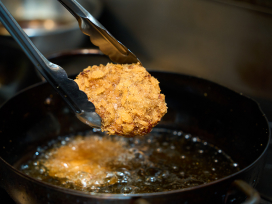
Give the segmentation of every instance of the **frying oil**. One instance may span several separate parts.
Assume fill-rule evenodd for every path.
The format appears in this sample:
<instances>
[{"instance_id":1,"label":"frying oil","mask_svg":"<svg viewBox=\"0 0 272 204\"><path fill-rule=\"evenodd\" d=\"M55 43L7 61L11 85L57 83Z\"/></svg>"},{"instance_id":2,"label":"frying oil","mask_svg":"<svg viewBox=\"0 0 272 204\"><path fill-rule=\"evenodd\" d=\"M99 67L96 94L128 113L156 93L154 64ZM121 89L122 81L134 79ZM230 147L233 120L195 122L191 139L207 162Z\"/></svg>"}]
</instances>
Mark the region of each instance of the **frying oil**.
<instances>
[{"instance_id":1,"label":"frying oil","mask_svg":"<svg viewBox=\"0 0 272 204\"><path fill-rule=\"evenodd\" d=\"M173 131L158 129L143 137L125 138L118 136L106 136L98 132L89 133L83 136L64 136L50 142L46 145L42 147L38 147L31 159L20 165L20 170L26 174L37 179L56 185L72 189L80 190L85 192L129 194L146 193L167 191L191 187L211 182L239 171L239 165L235 162L219 148L195 136L178 131Z\"/></svg>"}]
</instances>

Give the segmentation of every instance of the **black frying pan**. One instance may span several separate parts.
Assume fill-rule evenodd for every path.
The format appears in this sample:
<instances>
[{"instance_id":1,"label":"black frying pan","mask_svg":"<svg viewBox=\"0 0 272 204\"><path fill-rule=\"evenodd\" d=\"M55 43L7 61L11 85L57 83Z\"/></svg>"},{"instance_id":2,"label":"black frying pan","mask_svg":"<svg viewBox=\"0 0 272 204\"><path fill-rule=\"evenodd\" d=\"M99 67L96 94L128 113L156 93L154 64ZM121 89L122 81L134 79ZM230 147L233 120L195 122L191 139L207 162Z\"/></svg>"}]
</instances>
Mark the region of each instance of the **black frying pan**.
<instances>
[{"instance_id":1,"label":"black frying pan","mask_svg":"<svg viewBox=\"0 0 272 204\"><path fill-rule=\"evenodd\" d=\"M214 83L199 78L173 73L151 71L150 73L159 80L162 93L166 94L166 99L169 109L159 126L170 129L179 129L197 135L225 151L235 162L239 163L241 170L237 173L207 184L185 189L159 193L127 195L91 195L47 184L23 174L12 166L17 161L24 155L46 141L61 135L83 131L90 128L79 121L50 86L46 83L37 84L20 93L4 104L0 109L0 180L1 185L17 203L127 203L133 203L140 202L139 197L150 203L228 203L227 196L231 189L237 189L233 185L245 180L251 187L255 186L261 173L265 160L265 155L269 142L270 132L267 121L257 103L246 97ZM75 62L78 57L74 58L69 57L63 61L67 63L69 59ZM250 198L253 204L256 197ZM50 104L45 102L50 97ZM247 193L254 195L255 191ZM63 67L66 66L55 61ZM93 64L90 59L89 64Z\"/></svg>"}]
</instances>

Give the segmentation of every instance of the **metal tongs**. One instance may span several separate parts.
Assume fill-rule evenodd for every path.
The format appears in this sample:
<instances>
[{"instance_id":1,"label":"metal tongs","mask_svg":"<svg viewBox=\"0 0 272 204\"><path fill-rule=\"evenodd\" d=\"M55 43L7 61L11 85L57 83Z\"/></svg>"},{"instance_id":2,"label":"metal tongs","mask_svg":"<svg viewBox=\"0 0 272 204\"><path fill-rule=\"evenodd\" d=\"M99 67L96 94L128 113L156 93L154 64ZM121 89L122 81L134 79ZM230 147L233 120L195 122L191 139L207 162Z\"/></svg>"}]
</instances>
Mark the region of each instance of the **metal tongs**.
<instances>
[{"instance_id":1,"label":"metal tongs","mask_svg":"<svg viewBox=\"0 0 272 204\"><path fill-rule=\"evenodd\" d=\"M82 32L86 35L90 36L90 39L93 44L99 47L102 52L106 55L108 55L111 60L118 63L123 64L127 64L140 62L138 58L128 49L111 35L102 24L101 24L86 10L75 0L58 0L77 20L80 28Z\"/></svg>"},{"instance_id":2,"label":"metal tongs","mask_svg":"<svg viewBox=\"0 0 272 204\"><path fill-rule=\"evenodd\" d=\"M78 85L73 80L69 79L64 69L57 65L52 63L46 59L34 45L32 42L0 0L0 20L5 27L20 46L35 66L43 76L54 88L75 113L80 120L92 127L101 127L101 117L96 113L94 104L89 101L86 94L84 92L80 91ZM118 63L135 63L140 62L134 54L112 36L98 21L75 0L57 0L77 19L80 28L83 33L90 36L92 43L100 48L100 49L104 54L108 55L111 60Z\"/></svg>"}]
</instances>

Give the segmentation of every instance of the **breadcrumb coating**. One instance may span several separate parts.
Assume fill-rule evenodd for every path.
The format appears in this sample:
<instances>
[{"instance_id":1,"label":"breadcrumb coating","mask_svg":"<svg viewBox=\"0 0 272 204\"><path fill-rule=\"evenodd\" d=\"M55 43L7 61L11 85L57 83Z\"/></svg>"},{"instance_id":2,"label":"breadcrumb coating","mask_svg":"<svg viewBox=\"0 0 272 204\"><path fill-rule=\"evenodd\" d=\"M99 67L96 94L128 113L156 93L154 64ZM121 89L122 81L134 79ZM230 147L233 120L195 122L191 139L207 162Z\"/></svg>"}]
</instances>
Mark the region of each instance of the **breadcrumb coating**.
<instances>
[{"instance_id":1,"label":"breadcrumb coating","mask_svg":"<svg viewBox=\"0 0 272 204\"><path fill-rule=\"evenodd\" d=\"M160 89L158 80L151 76L141 64L117 64L109 63L106 65L95 66L90 66L82 71L75 80L78 85L80 90L84 91L87 95L89 100L95 105L96 111L100 116L102 121L101 131L105 131L110 135L120 135L128 137L132 137L138 135L144 135L150 132L155 125L160 121L167 111L167 107L165 101L165 95L160 93Z\"/></svg>"}]
</instances>

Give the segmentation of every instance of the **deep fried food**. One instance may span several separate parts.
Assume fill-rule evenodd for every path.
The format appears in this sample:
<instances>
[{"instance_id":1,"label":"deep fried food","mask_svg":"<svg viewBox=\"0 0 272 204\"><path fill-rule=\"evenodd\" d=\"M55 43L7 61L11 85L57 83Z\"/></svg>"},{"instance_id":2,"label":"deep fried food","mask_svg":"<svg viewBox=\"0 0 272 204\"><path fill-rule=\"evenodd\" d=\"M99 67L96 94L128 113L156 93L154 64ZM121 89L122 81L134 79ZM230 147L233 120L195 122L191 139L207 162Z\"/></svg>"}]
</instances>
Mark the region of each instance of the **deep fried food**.
<instances>
[{"instance_id":1,"label":"deep fried food","mask_svg":"<svg viewBox=\"0 0 272 204\"><path fill-rule=\"evenodd\" d=\"M130 137L137 135L144 135L150 132L153 127L158 123L167 111L167 107L165 101L165 96L160 93L159 82L146 71L146 69L139 64L124 64L124 65L108 63L106 66L102 65L98 66L90 66L82 71L75 80L81 90L87 94L88 98L96 107L96 111L100 116L102 120L102 125L101 130L104 131L111 135L115 134Z\"/></svg>"},{"instance_id":2,"label":"deep fried food","mask_svg":"<svg viewBox=\"0 0 272 204\"><path fill-rule=\"evenodd\" d=\"M51 150L49 158L42 161L44 165L48 171L49 176L57 178L61 178L66 179L67 182L70 182L77 186L87 187L93 185L105 185L105 179L108 173L108 172L112 171L110 163L123 162L129 161L134 158L132 153L127 149L123 147L124 142L120 141L117 142L105 137L102 138L97 136L87 137L78 136L66 145ZM117 182L117 177L113 177L106 183L110 185Z\"/></svg>"}]
</instances>

